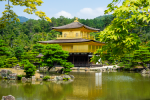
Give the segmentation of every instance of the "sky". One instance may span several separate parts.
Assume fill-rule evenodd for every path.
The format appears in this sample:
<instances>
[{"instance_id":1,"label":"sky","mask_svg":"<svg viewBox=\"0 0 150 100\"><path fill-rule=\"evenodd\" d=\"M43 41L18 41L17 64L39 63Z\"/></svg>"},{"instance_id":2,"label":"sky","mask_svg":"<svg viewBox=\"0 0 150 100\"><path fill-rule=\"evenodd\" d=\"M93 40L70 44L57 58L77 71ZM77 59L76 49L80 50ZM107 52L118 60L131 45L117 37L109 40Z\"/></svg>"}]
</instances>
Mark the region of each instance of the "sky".
<instances>
[{"instance_id":1,"label":"sky","mask_svg":"<svg viewBox=\"0 0 150 100\"><path fill-rule=\"evenodd\" d=\"M104 15L104 11L107 9L107 5L113 1L111 0L41 0L45 3L42 4L42 6L38 6L37 9L42 11L46 13L46 15L50 18L54 17L57 18L60 16L65 16L63 17L71 18L76 17L84 19L92 19L97 17L100 16ZM39 17L34 14L28 14L22 11L27 7L19 6L13 6L12 10L19 16L23 16L30 19L39 19ZM8 0L4 1L0 1L0 18L2 15L2 13L5 9L5 4L9 3L8 2Z\"/></svg>"}]
</instances>

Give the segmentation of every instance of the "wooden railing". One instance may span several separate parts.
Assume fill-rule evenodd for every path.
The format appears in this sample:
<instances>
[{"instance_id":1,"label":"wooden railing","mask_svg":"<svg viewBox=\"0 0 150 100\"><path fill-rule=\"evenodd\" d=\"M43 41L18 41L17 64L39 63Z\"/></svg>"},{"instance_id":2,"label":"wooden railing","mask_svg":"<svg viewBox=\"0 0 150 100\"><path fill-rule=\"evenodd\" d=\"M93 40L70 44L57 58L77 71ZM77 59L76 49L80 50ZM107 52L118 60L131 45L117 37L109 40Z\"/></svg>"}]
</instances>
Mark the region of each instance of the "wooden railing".
<instances>
[{"instance_id":1,"label":"wooden railing","mask_svg":"<svg viewBox=\"0 0 150 100\"><path fill-rule=\"evenodd\" d=\"M68 51L70 53L93 53L97 50L79 50L81 49L77 50L73 50L67 49L63 49L64 51Z\"/></svg>"},{"instance_id":2,"label":"wooden railing","mask_svg":"<svg viewBox=\"0 0 150 100\"><path fill-rule=\"evenodd\" d=\"M64 37L61 35L57 35L57 39L74 39L81 38L91 40L95 40L95 37L91 36L75 36L77 37L69 35L68 35L65 37Z\"/></svg>"}]
</instances>

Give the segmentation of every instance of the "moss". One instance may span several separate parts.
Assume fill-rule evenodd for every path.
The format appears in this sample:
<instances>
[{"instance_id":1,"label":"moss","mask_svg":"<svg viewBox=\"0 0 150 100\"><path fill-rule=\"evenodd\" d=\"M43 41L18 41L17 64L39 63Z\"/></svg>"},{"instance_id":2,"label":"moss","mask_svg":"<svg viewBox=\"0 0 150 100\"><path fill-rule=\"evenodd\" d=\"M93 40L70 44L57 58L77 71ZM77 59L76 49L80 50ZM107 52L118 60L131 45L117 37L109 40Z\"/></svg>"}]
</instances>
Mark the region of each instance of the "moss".
<instances>
[{"instance_id":1,"label":"moss","mask_svg":"<svg viewBox=\"0 0 150 100\"><path fill-rule=\"evenodd\" d=\"M70 79L71 78L63 78L64 81L66 81Z\"/></svg>"}]
</instances>

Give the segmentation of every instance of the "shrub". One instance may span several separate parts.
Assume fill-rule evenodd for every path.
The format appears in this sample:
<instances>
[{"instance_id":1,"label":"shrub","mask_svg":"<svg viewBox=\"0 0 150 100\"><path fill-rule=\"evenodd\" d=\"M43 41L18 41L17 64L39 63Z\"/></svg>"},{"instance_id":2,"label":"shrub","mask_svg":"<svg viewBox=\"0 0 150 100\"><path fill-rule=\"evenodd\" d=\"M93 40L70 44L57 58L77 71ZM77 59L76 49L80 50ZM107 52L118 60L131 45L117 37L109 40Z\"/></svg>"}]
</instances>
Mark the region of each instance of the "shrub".
<instances>
[{"instance_id":1,"label":"shrub","mask_svg":"<svg viewBox=\"0 0 150 100\"><path fill-rule=\"evenodd\" d=\"M67 81L68 80L71 78L63 78L63 80Z\"/></svg>"},{"instance_id":2,"label":"shrub","mask_svg":"<svg viewBox=\"0 0 150 100\"><path fill-rule=\"evenodd\" d=\"M46 80L50 79L50 76L44 76L43 80Z\"/></svg>"},{"instance_id":3,"label":"shrub","mask_svg":"<svg viewBox=\"0 0 150 100\"><path fill-rule=\"evenodd\" d=\"M68 75L68 72L73 71L69 68L75 67L74 66L72 63L68 62L63 62L62 66L65 68L63 68L64 74Z\"/></svg>"},{"instance_id":4,"label":"shrub","mask_svg":"<svg viewBox=\"0 0 150 100\"><path fill-rule=\"evenodd\" d=\"M116 66L113 66L113 68L116 68Z\"/></svg>"},{"instance_id":5,"label":"shrub","mask_svg":"<svg viewBox=\"0 0 150 100\"><path fill-rule=\"evenodd\" d=\"M34 76L36 70L36 66L35 66L28 61L29 60L25 60L24 72L26 72L26 77L29 77Z\"/></svg>"},{"instance_id":6,"label":"shrub","mask_svg":"<svg viewBox=\"0 0 150 100\"><path fill-rule=\"evenodd\" d=\"M20 80L22 79L23 75L17 75L17 79Z\"/></svg>"}]
</instances>

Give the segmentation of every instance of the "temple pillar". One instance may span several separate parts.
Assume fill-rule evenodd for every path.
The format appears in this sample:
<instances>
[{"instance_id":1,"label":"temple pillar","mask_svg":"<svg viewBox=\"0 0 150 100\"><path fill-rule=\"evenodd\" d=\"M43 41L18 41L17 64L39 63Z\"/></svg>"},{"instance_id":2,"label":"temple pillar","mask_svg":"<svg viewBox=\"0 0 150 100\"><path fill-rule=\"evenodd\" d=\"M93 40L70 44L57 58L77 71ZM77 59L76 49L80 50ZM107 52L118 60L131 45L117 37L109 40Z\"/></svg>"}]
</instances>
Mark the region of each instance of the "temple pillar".
<instances>
[{"instance_id":1,"label":"temple pillar","mask_svg":"<svg viewBox=\"0 0 150 100\"><path fill-rule=\"evenodd\" d=\"M73 55L73 65L74 63L74 53Z\"/></svg>"}]
</instances>

